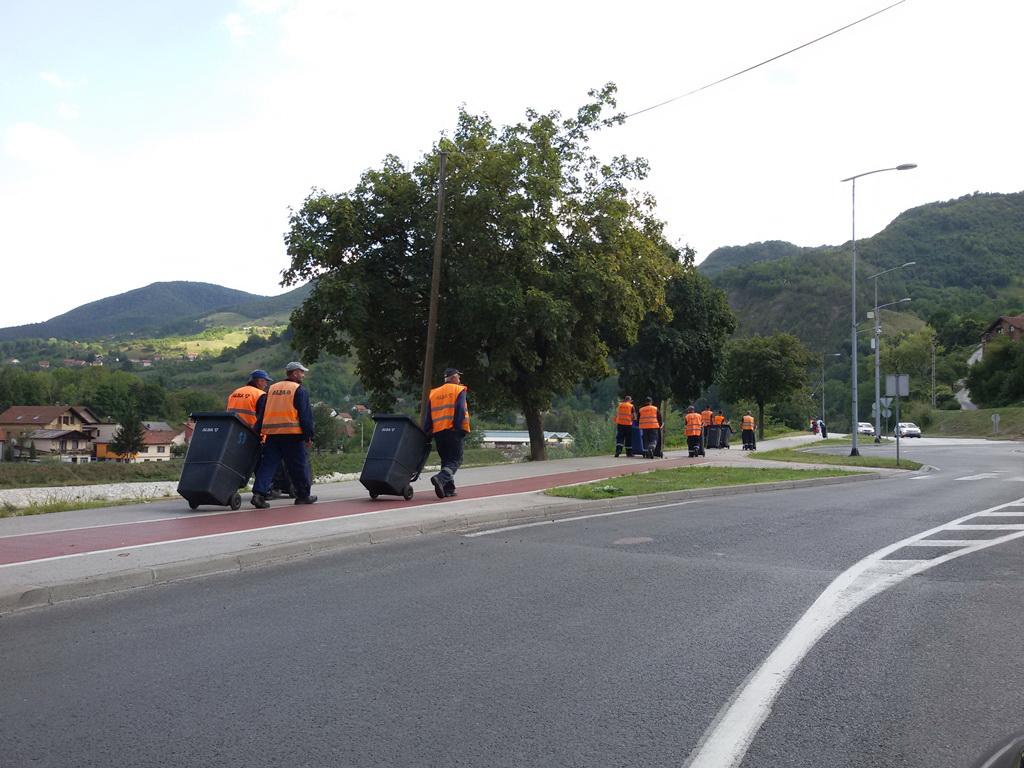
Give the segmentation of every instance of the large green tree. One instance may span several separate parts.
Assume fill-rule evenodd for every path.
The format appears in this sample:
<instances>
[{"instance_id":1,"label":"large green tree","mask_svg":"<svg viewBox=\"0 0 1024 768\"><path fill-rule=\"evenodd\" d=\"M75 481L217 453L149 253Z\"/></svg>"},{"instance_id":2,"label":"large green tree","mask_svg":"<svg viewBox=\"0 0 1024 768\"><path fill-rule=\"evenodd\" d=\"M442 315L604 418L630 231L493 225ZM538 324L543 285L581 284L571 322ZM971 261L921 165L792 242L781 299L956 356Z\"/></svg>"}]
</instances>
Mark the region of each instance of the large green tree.
<instances>
[{"instance_id":1,"label":"large green tree","mask_svg":"<svg viewBox=\"0 0 1024 768\"><path fill-rule=\"evenodd\" d=\"M473 407L522 409L530 433L532 458L545 458L542 416L554 396L570 392L579 381L608 375L608 357L634 342L643 318L651 311L669 318L664 299L666 280L678 270L678 252L667 243L651 197L630 190L648 172L645 160L617 157L602 162L589 148L592 134L621 118L607 115L615 106L613 85L591 93L592 100L571 117L528 111L524 122L499 128L486 116L461 111L455 131L409 169L392 156L379 168L367 171L351 192L333 195L315 191L293 215L286 241L291 262L282 279L286 285L317 279L311 295L293 315L294 345L311 361L324 351L356 356L358 374L376 410L391 407L396 391L418 392L425 346L440 152L447 153L444 256L434 377L449 363L463 369Z\"/></svg>"},{"instance_id":2,"label":"large green tree","mask_svg":"<svg viewBox=\"0 0 1024 768\"><path fill-rule=\"evenodd\" d=\"M812 362L811 354L794 335L787 334L777 334L770 336L756 336L731 340L726 350L725 360L720 373L719 384L722 395L732 401L746 399L757 402L759 437L763 439L764 421L764 407L766 403L784 400L803 385L806 378L806 369Z\"/></svg>"},{"instance_id":3,"label":"large green tree","mask_svg":"<svg viewBox=\"0 0 1024 768\"><path fill-rule=\"evenodd\" d=\"M723 357L726 341L736 328L736 319L727 302L724 291L718 289L693 267L693 252L688 249L684 253L684 268L669 280L666 291L666 303L671 312L671 318L666 320L663 312L650 312L645 319L636 342L617 356L620 388L639 397L651 396L659 403L671 398L681 404L695 399L713 380Z\"/></svg>"},{"instance_id":4,"label":"large green tree","mask_svg":"<svg viewBox=\"0 0 1024 768\"><path fill-rule=\"evenodd\" d=\"M983 407L1001 407L1018 404L1024 401L1024 342L1000 338L986 344L982 360L970 366L966 381L972 401Z\"/></svg>"}]
</instances>

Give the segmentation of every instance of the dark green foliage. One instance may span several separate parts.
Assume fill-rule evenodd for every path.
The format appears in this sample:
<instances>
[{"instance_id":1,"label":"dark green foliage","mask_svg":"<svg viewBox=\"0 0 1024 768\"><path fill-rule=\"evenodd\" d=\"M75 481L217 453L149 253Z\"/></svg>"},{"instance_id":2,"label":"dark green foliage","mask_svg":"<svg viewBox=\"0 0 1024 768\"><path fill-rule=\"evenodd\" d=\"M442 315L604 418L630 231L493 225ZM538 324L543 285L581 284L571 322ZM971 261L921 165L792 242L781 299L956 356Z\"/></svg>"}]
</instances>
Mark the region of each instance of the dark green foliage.
<instances>
[{"instance_id":1,"label":"dark green foliage","mask_svg":"<svg viewBox=\"0 0 1024 768\"><path fill-rule=\"evenodd\" d=\"M672 313L672 320L664 320L661 313L649 313L642 326L636 343L619 354L617 361L620 388L623 393L631 393L638 402L650 395L658 404L670 398L678 403L687 404L696 398L714 379L723 354L726 341L735 329L736 319L727 302L724 292L712 286L709 280L690 266L670 279L666 289L666 302Z\"/></svg>"},{"instance_id":2,"label":"dark green foliage","mask_svg":"<svg viewBox=\"0 0 1024 768\"><path fill-rule=\"evenodd\" d=\"M630 192L628 185L646 176L646 162L619 157L603 163L589 149L590 136L615 120L603 114L614 107L614 86L606 86L572 118L529 111L524 123L498 128L485 116L461 112L451 139L442 140L437 148L448 153L443 270L434 381L445 366L454 363L464 370L473 409L520 408L526 417L534 459L544 457L541 414L556 396L571 392L578 383L608 375L608 358L633 342L646 313L663 311L665 282L676 268L677 252L665 241L650 198ZM432 151L408 170L395 156L365 174L351 193L337 195L315 192L292 217L287 242L291 264L284 274L285 284L318 279L310 296L292 316L296 344L308 362L323 353L354 354L359 374L375 410L392 407L396 392L418 392L426 333L439 159Z\"/></svg>"},{"instance_id":3,"label":"dark green foliage","mask_svg":"<svg viewBox=\"0 0 1024 768\"><path fill-rule=\"evenodd\" d=\"M789 334L777 334L770 336L759 336L735 339L728 344L718 386L723 396L730 401L752 400L758 404L757 420L759 433L763 438L764 420L764 407L766 403L783 401L802 387L806 378L806 369L813 361L813 357L797 338Z\"/></svg>"},{"instance_id":4,"label":"dark green foliage","mask_svg":"<svg viewBox=\"0 0 1024 768\"><path fill-rule=\"evenodd\" d=\"M126 458L131 457L140 452L144 446L145 430L136 412L126 411L121 415L119 428L115 431L109 444L111 451Z\"/></svg>"},{"instance_id":5,"label":"dark green foliage","mask_svg":"<svg viewBox=\"0 0 1024 768\"><path fill-rule=\"evenodd\" d=\"M989 342L986 346L982 360L970 367L965 384L970 392L972 402L984 408L1000 407L1018 404L1024 401L1024 342L1015 342L1002 337Z\"/></svg>"},{"instance_id":6,"label":"dark green foliage","mask_svg":"<svg viewBox=\"0 0 1024 768\"><path fill-rule=\"evenodd\" d=\"M1017 313L1024 305L1024 193L1006 194L977 194L946 202L926 205L904 212L880 233L858 242L858 307L867 310L874 301L872 284L863 277L914 260L917 265L880 278L880 301L884 303L909 294L914 300L907 310L932 321L946 348L979 342L980 330L999 315ZM786 244L768 243L729 249L701 265L728 294L730 304L740 314L740 334L777 330L793 333L815 348L831 348L849 338L850 274L850 244L788 251ZM720 271L723 259L734 267Z\"/></svg>"}]
</instances>

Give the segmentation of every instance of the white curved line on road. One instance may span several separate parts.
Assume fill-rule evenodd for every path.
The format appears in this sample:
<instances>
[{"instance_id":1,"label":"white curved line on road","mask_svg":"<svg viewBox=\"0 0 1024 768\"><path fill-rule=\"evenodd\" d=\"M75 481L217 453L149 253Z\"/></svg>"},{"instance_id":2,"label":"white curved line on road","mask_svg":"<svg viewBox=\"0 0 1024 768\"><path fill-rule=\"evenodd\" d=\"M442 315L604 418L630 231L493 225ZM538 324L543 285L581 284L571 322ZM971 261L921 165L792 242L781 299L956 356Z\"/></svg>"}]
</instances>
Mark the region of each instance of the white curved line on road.
<instances>
[{"instance_id":1,"label":"white curved line on road","mask_svg":"<svg viewBox=\"0 0 1024 768\"><path fill-rule=\"evenodd\" d=\"M871 598L910 577L956 558L1023 537L1022 526L962 524L975 518L994 517L997 511L1024 503L1024 498L969 514L950 522L899 541L869 555L839 575L814 602L757 670L748 677L718 714L684 765L688 768L734 768L740 764L761 727L770 714L775 700L794 670L821 637L856 608ZM903 547L938 547L952 546L958 548L932 559L883 559ZM965 530L1007 531L1004 535L989 539L965 541L962 547L955 533ZM922 541L927 537L941 532L951 534L943 539Z\"/></svg>"}]
</instances>

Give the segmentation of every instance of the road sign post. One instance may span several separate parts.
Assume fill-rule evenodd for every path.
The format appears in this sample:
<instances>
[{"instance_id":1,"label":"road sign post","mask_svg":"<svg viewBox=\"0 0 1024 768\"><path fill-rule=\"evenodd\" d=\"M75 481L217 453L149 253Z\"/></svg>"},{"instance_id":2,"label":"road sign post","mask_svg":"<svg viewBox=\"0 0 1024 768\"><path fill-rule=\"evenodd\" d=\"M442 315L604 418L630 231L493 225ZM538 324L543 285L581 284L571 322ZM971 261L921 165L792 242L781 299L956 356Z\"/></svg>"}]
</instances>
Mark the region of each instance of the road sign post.
<instances>
[{"instance_id":1,"label":"road sign post","mask_svg":"<svg viewBox=\"0 0 1024 768\"><path fill-rule=\"evenodd\" d=\"M904 397L909 396L909 375L905 374L886 374L886 396L891 400L894 395L896 404L896 417L897 425L895 430L896 436L896 464L900 467L900 396Z\"/></svg>"},{"instance_id":2,"label":"road sign post","mask_svg":"<svg viewBox=\"0 0 1024 768\"><path fill-rule=\"evenodd\" d=\"M998 436L999 432L1000 415L998 413L994 413L991 418L993 426L993 434Z\"/></svg>"}]
</instances>

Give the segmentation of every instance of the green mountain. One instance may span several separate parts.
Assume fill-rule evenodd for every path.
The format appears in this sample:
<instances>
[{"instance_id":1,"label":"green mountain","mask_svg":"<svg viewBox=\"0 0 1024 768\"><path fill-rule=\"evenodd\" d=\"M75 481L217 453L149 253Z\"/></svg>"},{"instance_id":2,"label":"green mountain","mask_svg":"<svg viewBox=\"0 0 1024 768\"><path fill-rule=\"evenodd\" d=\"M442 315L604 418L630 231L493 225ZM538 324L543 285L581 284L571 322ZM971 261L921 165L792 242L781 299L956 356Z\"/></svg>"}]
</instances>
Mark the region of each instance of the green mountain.
<instances>
[{"instance_id":1,"label":"green mountain","mask_svg":"<svg viewBox=\"0 0 1024 768\"><path fill-rule=\"evenodd\" d=\"M1009 194L974 194L950 201L929 204L906 211L875 236L858 241L858 316L863 322L874 301L873 282L865 279L874 273L915 260L916 265L879 277L879 301L884 304L908 296L913 300L899 309L905 323L914 317L937 326L944 324L964 325L969 318L971 327L1002 314L1019 313L1024 307L1024 192ZM730 304L738 314L740 334L792 332L816 349L829 349L849 338L850 245L801 248L788 243L772 242L717 249L699 267L728 295ZM892 323L897 313L886 313L886 322Z\"/></svg>"},{"instance_id":2,"label":"green mountain","mask_svg":"<svg viewBox=\"0 0 1024 768\"><path fill-rule=\"evenodd\" d=\"M286 323L289 312L302 301L312 288L306 285L276 297L261 296L208 283L174 281L157 283L86 304L44 322L0 329L0 340L44 339L48 338L86 340L128 335L156 337L173 334L192 334L212 325L242 326L257 319L270 318L280 324Z\"/></svg>"}]
</instances>

